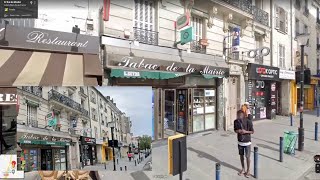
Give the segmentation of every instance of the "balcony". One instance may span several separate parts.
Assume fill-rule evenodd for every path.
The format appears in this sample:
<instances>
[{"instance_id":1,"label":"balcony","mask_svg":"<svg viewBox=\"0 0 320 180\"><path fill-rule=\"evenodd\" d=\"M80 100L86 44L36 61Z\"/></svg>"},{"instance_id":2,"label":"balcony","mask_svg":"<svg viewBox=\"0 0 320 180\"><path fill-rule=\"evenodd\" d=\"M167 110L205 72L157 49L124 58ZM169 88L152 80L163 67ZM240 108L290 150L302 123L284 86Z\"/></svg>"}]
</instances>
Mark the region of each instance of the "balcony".
<instances>
[{"instance_id":1,"label":"balcony","mask_svg":"<svg viewBox=\"0 0 320 180\"><path fill-rule=\"evenodd\" d=\"M252 8L252 12L254 19L254 21L256 21L266 26L269 26L269 14L263 10L254 6Z\"/></svg>"},{"instance_id":2,"label":"balcony","mask_svg":"<svg viewBox=\"0 0 320 180\"><path fill-rule=\"evenodd\" d=\"M141 42L139 43L143 43L152 45L156 45L157 47L158 43L158 32L154 31L147 30L140 28L135 27L133 28L134 34L134 38L135 40Z\"/></svg>"},{"instance_id":3,"label":"balcony","mask_svg":"<svg viewBox=\"0 0 320 180\"><path fill-rule=\"evenodd\" d=\"M244 11L248 13L252 14L252 4L251 0L221 0L231 5Z\"/></svg>"},{"instance_id":4,"label":"balcony","mask_svg":"<svg viewBox=\"0 0 320 180\"><path fill-rule=\"evenodd\" d=\"M206 54L206 46L202 46L199 41L194 41L190 42L190 48L191 52Z\"/></svg>"},{"instance_id":5,"label":"balcony","mask_svg":"<svg viewBox=\"0 0 320 180\"><path fill-rule=\"evenodd\" d=\"M23 85L22 90L25 91L34 95L42 98L42 87L38 86L24 86Z\"/></svg>"},{"instance_id":6,"label":"balcony","mask_svg":"<svg viewBox=\"0 0 320 180\"><path fill-rule=\"evenodd\" d=\"M48 98L49 100L53 100L62 104L66 106L82 113L82 115L86 116L90 116L89 115L88 111L83 108L82 108L81 104L80 104L76 102L70 98L52 89L48 93Z\"/></svg>"}]
</instances>

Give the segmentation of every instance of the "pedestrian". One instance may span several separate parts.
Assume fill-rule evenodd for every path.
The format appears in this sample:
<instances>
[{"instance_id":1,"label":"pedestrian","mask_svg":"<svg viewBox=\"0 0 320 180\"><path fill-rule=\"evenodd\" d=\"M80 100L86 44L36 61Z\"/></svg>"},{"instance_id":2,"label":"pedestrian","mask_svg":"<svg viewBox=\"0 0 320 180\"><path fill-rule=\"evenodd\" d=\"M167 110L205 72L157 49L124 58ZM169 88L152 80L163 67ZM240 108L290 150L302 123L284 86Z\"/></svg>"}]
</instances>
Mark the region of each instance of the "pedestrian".
<instances>
[{"instance_id":1,"label":"pedestrian","mask_svg":"<svg viewBox=\"0 0 320 180\"><path fill-rule=\"evenodd\" d=\"M245 102L242 106L241 109L244 113L245 117L249 119L250 120L252 120L252 116L250 108L250 103L249 102Z\"/></svg>"},{"instance_id":2,"label":"pedestrian","mask_svg":"<svg viewBox=\"0 0 320 180\"><path fill-rule=\"evenodd\" d=\"M247 178L249 178L250 174L250 163L251 143L251 136L254 132L252 121L245 117L243 110L239 110L238 112L237 110L237 118L234 122L234 131L237 133L238 147L240 158L242 168L240 172L238 174L239 176L243 175ZM246 157L247 165L247 171L245 171L244 160L244 156Z\"/></svg>"}]
</instances>

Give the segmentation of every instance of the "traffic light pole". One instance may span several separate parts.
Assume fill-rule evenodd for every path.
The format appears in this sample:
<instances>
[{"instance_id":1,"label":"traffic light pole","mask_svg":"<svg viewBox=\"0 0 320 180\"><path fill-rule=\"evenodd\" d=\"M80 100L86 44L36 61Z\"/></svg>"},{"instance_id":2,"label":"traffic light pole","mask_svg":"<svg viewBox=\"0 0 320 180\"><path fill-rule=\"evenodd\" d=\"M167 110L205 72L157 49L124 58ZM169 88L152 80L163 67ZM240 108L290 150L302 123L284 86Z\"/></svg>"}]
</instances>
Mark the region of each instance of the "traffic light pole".
<instances>
[{"instance_id":1,"label":"traffic light pole","mask_svg":"<svg viewBox=\"0 0 320 180\"><path fill-rule=\"evenodd\" d=\"M113 156L113 160L114 170L112 171L116 171L116 164L115 159L115 155L114 144L115 146L114 139L114 127L111 127L112 142Z\"/></svg>"},{"instance_id":2,"label":"traffic light pole","mask_svg":"<svg viewBox=\"0 0 320 180\"><path fill-rule=\"evenodd\" d=\"M298 149L299 151L303 151L304 149L304 133L303 122L303 118L304 100L304 49L305 45L301 45L301 64L300 81L300 127L298 129Z\"/></svg>"}]
</instances>

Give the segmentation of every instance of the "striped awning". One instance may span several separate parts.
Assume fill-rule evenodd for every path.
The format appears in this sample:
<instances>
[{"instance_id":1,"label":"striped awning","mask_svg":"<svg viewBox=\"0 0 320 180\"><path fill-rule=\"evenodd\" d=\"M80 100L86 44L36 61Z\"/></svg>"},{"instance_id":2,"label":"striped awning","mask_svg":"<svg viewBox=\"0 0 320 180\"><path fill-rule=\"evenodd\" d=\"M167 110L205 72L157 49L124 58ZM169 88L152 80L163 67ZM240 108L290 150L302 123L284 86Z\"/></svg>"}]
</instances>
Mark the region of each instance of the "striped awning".
<instances>
[{"instance_id":1,"label":"striped awning","mask_svg":"<svg viewBox=\"0 0 320 180\"><path fill-rule=\"evenodd\" d=\"M59 52L48 52L28 50L0 49L0 86L93 86L102 85L103 75L102 66L98 54L75 54Z\"/></svg>"}]
</instances>

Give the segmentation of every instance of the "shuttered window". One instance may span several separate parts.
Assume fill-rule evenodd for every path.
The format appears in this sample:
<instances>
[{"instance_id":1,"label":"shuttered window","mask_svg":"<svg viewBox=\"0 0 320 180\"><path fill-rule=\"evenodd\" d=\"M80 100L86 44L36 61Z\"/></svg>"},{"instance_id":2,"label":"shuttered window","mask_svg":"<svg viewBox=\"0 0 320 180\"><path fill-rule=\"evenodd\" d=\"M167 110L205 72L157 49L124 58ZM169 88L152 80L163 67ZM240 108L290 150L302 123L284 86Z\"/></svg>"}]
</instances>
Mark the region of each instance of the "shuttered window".
<instances>
[{"instance_id":1,"label":"shuttered window","mask_svg":"<svg viewBox=\"0 0 320 180\"><path fill-rule=\"evenodd\" d=\"M279 57L279 66L280 68L284 68L285 70L285 46L281 44L278 45L278 49L279 53L278 51Z\"/></svg>"},{"instance_id":2,"label":"shuttered window","mask_svg":"<svg viewBox=\"0 0 320 180\"><path fill-rule=\"evenodd\" d=\"M155 29L155 7L154 9L155 4L154 1L150 0L135 0L134 3L135 4L134 9L134 27L152 31L156 30Z\"/></svg>"},{"instance_id":3,"label":"shuttered window","mask_svg":"<svg viewBox=\"0 0 320 180\"><path fill-rule=\"evenodd\" d=\"M276 25L275 28L284 33L288 33L288 12L286 11L282 8L278 6L275 6L275 22L276 20L275 25Z\"/></svg>"},{"instance_id":4,"label":"shuttered window","mask_svg":"<svg viewBox=\"0 0 320 180\"><path fill-rule=\"evenodd\" d=\"M27 125L33 127L38 127L37 116L37 107L29 104L27 104Z\"/></svg>"}]
</instances>

